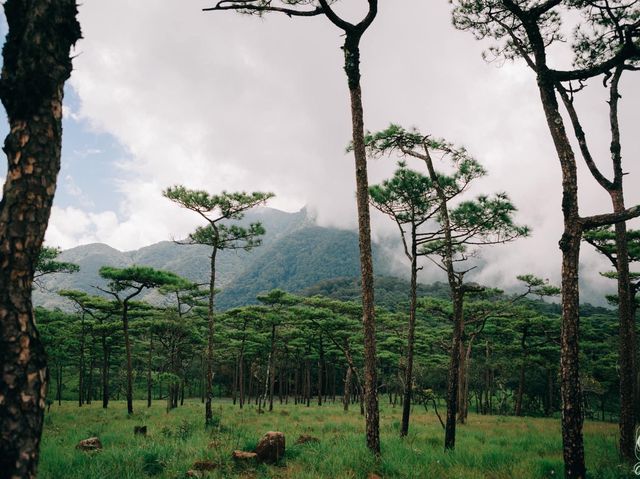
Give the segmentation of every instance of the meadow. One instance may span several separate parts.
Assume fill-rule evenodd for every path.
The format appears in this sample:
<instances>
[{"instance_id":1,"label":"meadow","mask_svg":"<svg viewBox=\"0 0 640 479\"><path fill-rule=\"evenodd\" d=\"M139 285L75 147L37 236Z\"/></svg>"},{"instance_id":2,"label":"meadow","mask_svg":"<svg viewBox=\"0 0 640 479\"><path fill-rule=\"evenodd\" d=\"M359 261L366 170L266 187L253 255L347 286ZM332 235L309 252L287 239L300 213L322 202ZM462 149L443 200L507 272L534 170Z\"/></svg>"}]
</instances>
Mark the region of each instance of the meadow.
<instances>
[{"instance_id":1,"label":"meadow","mask_svg":"<svg viewBox=\"0 0 640 479\"><path fill-rule=\"evenodd\" d=\"M192 400L167 414L164 402L155 402L150 409L141 401L135 402L135 415L128 417L125 402L113 401L105 411L98 402L80 408L72 401L52 406L45 419L39 474L42 479L91 479L184 478L196 461L208 461L214 465L214 470L198 474L204 478L376 478L497 479L534 479L563 477L562 445L559 419L470 415L467 424L459 426L455 452L443 452L443 429L434 414L418 406L414 408L408 437L399 439L401 409L381 404L381 427L382 457L377 461L367 450L364 439L364 420L356 407L345 413L339 403L308 407L291 404L276 404L273 412L258 413L256 406L247 406L242 411L225 400L214 401L214 413L219 420L217 426L205 431L203 425L203 406L198 400ZM618 465L617 424L588 421L585 425L586 458L589 477L601 479L632 478L631 467ZM235 449L251 450L264 433L271 430L282 431L286 436L287 445L285 459L278 465L236 465L230 456ZM83 452L75 448L77 442L91 436L98 436L103 444L101 452ZM296 439L303 434L315 436L320 442L295 445ZM140 425L148 426L148 436L134 436L133 428Z\"/></svg>"}]
</instances>

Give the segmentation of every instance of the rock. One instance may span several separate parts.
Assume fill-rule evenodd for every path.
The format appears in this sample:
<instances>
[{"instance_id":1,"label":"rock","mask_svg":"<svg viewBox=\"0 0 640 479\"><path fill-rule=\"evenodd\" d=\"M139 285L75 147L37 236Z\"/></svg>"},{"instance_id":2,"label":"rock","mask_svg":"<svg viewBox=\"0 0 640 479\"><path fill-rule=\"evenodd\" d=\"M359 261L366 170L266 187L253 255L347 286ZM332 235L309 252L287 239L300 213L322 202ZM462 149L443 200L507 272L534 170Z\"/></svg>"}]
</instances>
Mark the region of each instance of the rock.
<instances>
[{"instance_id":1,"label":"rock","mask_svg":"<svg viewBox=\"0 0 640 479\"><path fill-rule=\"evenodd\" d=\"M147 426L134 426L134 435L139 435L146 436L147 434Z\"/></svg>"},{"instance_id":2,"label":"rock","mask_svg":"<svg viewBox=\"0 0 640 479\"><path fill-rule=\"evenodd\" d=\"M269 431L261 438L256 447L255 450L259 462L276 463L281 459L282 459L285 453L285 435L281 432Z\"/></svg>"},{"instance_id":3,"label":"rock","mask_svg":"<svg viewBox=\"0 0 640 479\"><path fill-rule=\"evenodd\" d=\"M234 450L232 454L232 459L238 463L245 463L253 461L256 461L258 455L254 452L250 452L238 450Z\"/></svg>"},{"instance_id":4,"label":"rock","mask_svg":"<svg viewBox=\"0 0 640 479\"><path fill-rule=\"evenodd\" d=\"M192 465L192 469L198 471L210 471L215 469L219 466L217 464L210 461L204 460L199 460L201 461L197 461Z\"/></svg>"},{"instance_id":5,"label":"rock","mask_svg":"<svg viewBox=\"0 0 640 479\"><path fill-rule=\"evenodd\" d=\"M90 451L101 450L103 446L102 445L100 439L97 437L92 437L82 440L76 445L76 449L79 449L85 451Z\"/></svg>"},{"instance_id":6,"label":"rock","mask_svg":"<svg viewBox=\"0 0 640 479\"><path fill-rule=\"evenodd\" d=\"M201 472L193 470L188 470L185 475L190 478L201 478L202 476Z\"/></svg>"},{"instance_id":7,"label":"rock","mask_svg":"<svg viewBox=\"0 0 640 479\"><path fill-rule=\"evenodd\" d=\"M303 434L298 437L298 438L295 442L296 445L301 445L311 443L318 443L321 441L317 438L309 435Z\"/></svg>"}]
</instances>

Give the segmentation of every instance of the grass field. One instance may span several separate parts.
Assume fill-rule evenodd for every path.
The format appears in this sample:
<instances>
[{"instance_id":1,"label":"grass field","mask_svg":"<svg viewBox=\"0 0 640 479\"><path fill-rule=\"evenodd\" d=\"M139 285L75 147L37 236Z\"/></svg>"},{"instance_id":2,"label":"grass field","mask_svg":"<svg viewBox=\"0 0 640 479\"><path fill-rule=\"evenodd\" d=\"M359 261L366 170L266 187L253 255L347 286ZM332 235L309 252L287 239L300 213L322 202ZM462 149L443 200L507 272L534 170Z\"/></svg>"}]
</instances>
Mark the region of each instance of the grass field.
<instances>
[{"instance_id":1,"label":"grass field","mask_svg":"<svg viewBox=\"0 0 640 479\"><path fill-rule=\"evenodd\" d=\"M275 404L275 412L259 414L253 405L241 411L229 402L215 401L214 412L220 419L220 425L206 432L203 427L203 405L194 400L166 415L163 402L157 402L149 410L142 401L135 403L135 414L128 418L124 402L111 402L108 410L103 410L99 402L80 408L72 402L52 406L45 419L39 477L49 479L183 478L196 460L209 460L217 466L203 478L368 478L372 472L383 478L486 479L558 478L563 476L559 420L470 415L468 424L458 428L456 450L450 453L443 452L443 432L435 416L420 407L415 408L408 437L402 440L398 437L400 410L383 404L381 412L382 457L377 461L367 452L364 441L364 422L357 407L345 414L338 404L309 407ZM599 479L632 478L630 466L618 466L616 444L616 424L589 422L585 426L586 459L590 477ZM286 458L280 466L237 467L230 458L234 449L251 450L262 435L271 429L285 432L287 443ZM97 435L103 444L103 451L86 453L75 449L78 440ZM309 434L321 439L317 444L293 445L300 434ZM148 437L134 436L133 427L146 424L149 429Z\"/></svg>"}]
</instances>

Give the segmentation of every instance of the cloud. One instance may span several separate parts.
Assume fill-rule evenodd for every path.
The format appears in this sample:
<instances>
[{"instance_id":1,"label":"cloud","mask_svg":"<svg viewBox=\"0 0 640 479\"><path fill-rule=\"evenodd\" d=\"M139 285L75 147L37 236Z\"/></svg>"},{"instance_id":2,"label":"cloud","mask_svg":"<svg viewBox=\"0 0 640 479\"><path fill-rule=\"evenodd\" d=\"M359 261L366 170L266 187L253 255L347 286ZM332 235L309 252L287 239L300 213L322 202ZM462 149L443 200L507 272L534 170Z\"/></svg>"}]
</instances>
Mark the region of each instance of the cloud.
<instances>
[{"instance_id":1,"label":"cloud","mask_svg":"<svg viewBox=\"0 0 640 479\"><path fill-rule=\"evenodd\" d=\"M127 250L174 236L185 236L198 221L160 196L162 189L175 183L210 190L269 190L278 196L270 205L293 212L308 203L321 224L354 228L356 223L353 158L343 150L350 139L349 97L342 68L341 33L323 18L293 19L275 15L258 18L218 12L206 14L199 10L209 2L139 1L112 0L108 2L86 2L79 8L84 39L78 44L71 84L81 101L77 110L64 113L87 124L94 132L111 134L127 151L127 159L117 161L119 202L106 212L89 214L74 207L54 210L49 236L62 246L100 240ZM361 44L365 125L375 131L394 121L466 145L491 173L471 193L507 191L519 209L518 220L532 227L533 237L504 247L491 248L485 253L490 265L481 274L488 280L506 284L517 274L528 271L558 279L560 259L557 243L562 230L560 169L546 126L533 75L524 64L486 65L479 54L486 45L451 27L449 5L408 0L380 4L380 14ZM595 81L579 99L578 107L586 114L586 129L604 168L608 162L605 90ZM638 78L622 82L623 143L628 170L637 174L640 138L630 130L640 122ZM580 165L581 208L584 214L609 211L609 200ZM395 166L393 159L369 161L371 184L390 176ZM385 217L374 215L374 235L381 240L396 232ZM628 204L640 202L640 191L628 189Z\"/></svg>"}]
</instances>

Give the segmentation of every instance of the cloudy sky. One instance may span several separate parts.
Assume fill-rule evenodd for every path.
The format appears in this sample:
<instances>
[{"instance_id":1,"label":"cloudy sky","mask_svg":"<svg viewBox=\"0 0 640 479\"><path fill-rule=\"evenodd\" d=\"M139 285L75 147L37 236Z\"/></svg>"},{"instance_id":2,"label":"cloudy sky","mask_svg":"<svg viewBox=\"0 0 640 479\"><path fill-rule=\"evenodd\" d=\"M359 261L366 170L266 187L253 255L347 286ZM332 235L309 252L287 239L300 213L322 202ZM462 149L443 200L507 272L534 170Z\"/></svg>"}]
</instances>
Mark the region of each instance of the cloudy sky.
<instances>
[{"instance_id":1,"label":"cloudy sky","mask_svg":"<svg viewBox=\"0 0 640 479\"><path fill-rule=\"evenodd\" d=\"M269 205L292 212L308 204L321 224L355 229L353 158L344 151L350 135L348 96L343 70L340 32L323 18L293 19L273 14L262 19L225 12L202 13L211 2L164 0L87 0L79 7L84 39L77 46L73 74L66 91L63 167L46 242L65 248L100 241L125 251L188 233L198 220L161 197L161 189L177 183L214 192L222 190L269 190L278 195ZM560 197L560 171L545 123L532 74L523 64L484 63L480 53L488 46L451 27L449 3L443 0L397 0L380 2L380 14L361 44L366 128L377 131L394 121L464 145L489 169L489 176L475 187L474 192L507 191L519 209L518 220L534 230L531 238L485 252L490 265L482 272L484 279L507 285L517 273L532 272L555 280L559 274L558 240L561 232ZM638 183L640 147L640 75L629 75L622 82L622 128L628 205L640 202ZM594 82L580 98L588 134L606 172L608 163L606 91ZM581 213L609 212L608 198L581 167ZM596 284L609 284L596 274L608 266L584 246L583 273ZM373 184L389 176L395 167L393 158L370 162L370 180ZM388 219L374 216L374 233L378 239L395 233ZM341 2L356 16L364 1Z\"/></svg>"}]
</instances>

